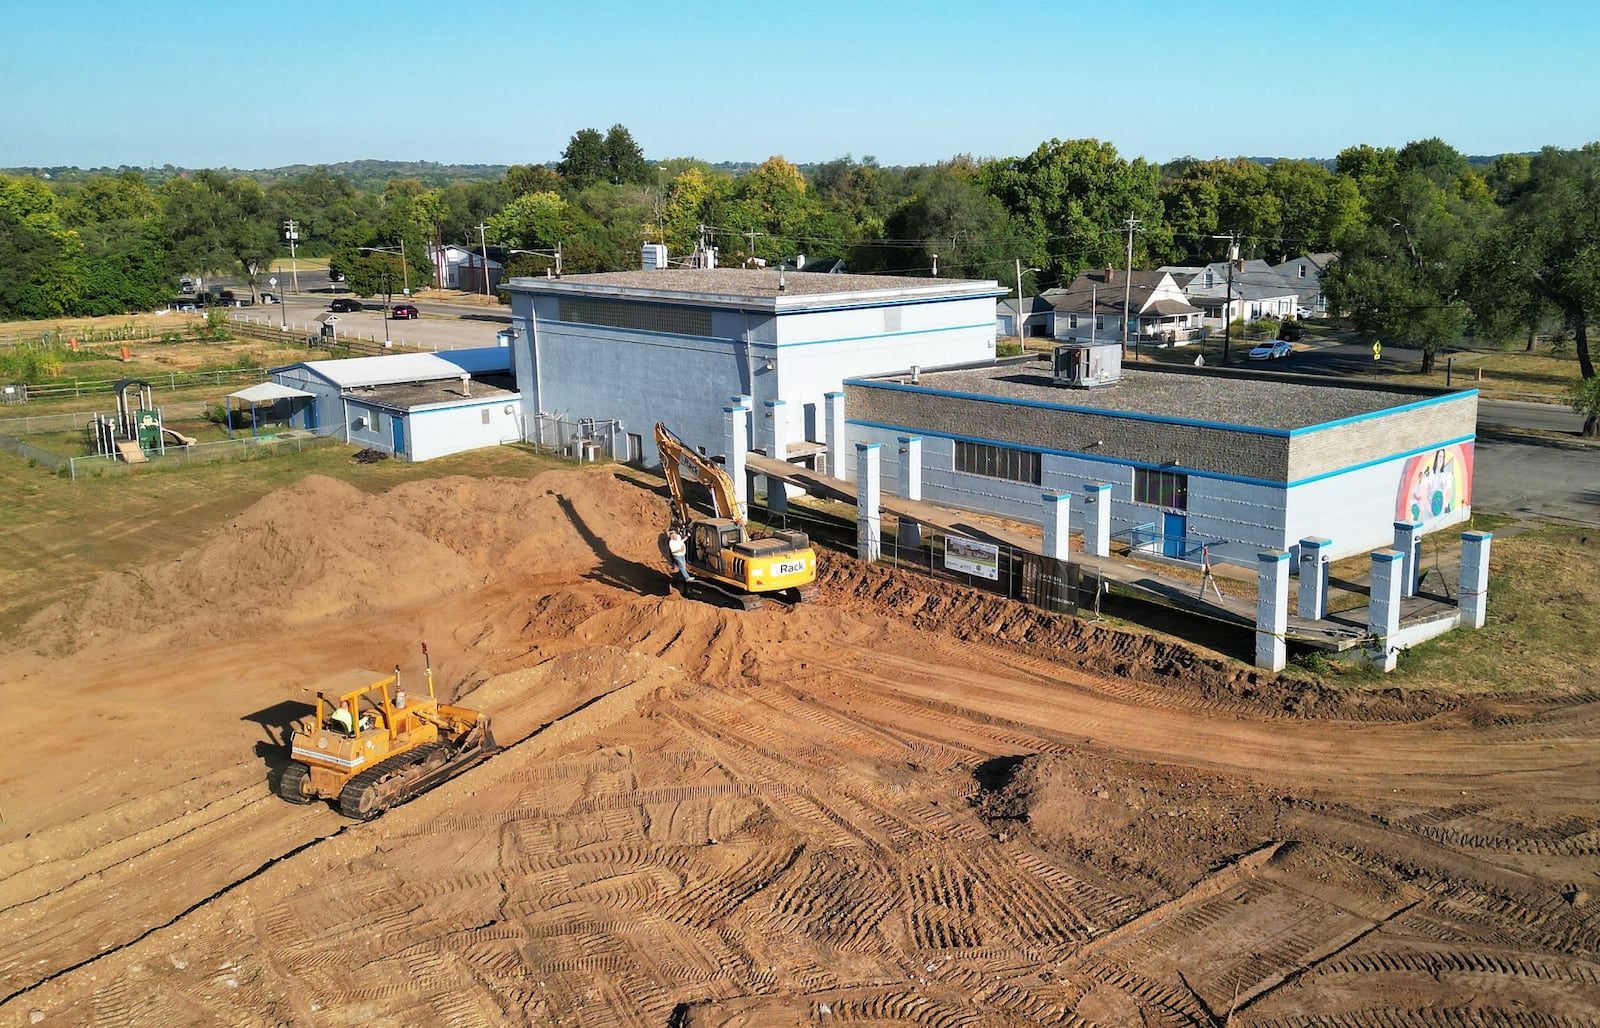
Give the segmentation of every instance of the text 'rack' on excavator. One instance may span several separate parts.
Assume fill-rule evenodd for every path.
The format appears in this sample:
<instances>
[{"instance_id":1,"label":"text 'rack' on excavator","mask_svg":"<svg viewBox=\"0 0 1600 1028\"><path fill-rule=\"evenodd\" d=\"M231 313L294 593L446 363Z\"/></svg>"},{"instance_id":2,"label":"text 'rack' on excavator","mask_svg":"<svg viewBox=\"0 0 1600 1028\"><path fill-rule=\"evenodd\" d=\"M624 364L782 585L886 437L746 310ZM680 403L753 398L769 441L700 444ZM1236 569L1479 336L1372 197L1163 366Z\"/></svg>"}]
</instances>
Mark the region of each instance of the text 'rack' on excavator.
<instances>
[{"instance_id":1,"label":"text 'rack' on excavator","mask_svg":"<svg viewBox=\"0 0 1600 1028\"><path fill-rule=\"evenodd\" d=\"M686 597L754 611L770 598L790 605L816 596L817 557L805 532L781 530L766 534L752 534L730 478L721 466L687 445L661 422L654 431L663 469L671 494L673 528L682 534L686 547L685 561L691 577L689 581L673 578ZM685 496L684 468L692 469L693 479L708 490L716 516L700 517L692 511Z\"/></svg>"}]
</instances>

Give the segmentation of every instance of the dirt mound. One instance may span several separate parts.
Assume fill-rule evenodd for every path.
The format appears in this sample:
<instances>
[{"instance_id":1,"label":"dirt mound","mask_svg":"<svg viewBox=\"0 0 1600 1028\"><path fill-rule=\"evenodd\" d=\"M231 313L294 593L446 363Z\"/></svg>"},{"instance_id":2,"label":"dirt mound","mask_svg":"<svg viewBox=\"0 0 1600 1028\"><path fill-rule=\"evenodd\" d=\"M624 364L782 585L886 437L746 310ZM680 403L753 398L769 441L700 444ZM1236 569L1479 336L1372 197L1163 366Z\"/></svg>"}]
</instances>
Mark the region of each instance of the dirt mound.
<instances>
[{"instance_id":1,"label":"dirt mound","mask_svg":"<svg viewBox=\"0 0 1600 1028\"><path fill-rule=\"evenodd\" d=\"M629 588L652 576L656 542L648 527L666 517L658 499L647 491L608 474L552 472L530 480L452 478L403 484L382 495L369 495L346 483L313 475L265 497L189 553L166 563L104 576L80 598L48 607L26 623L28 647L55 656L102 641L126 650L161 646L174 635L220 639L252 635L269 626L304 624L433 601L480 586L517 577L595 572Z\"/></svg>"},{"instance_id":2,"label":"dirt mound","mask_svg":"<svg viewBox=\"0 0 1600 1028\"><path fill-rule=\"evenodd\" d=\"M1278 799L1245 782L1206 775L1187 767L1122 761L1094 751L1073 751L992 760L976 769L980 790L975 800L980 815L1000 833L1019 833L1043 848L1062 851L1131 880L1133 875L1157 887L1152 898L1165 899L1187 890L1214 866L1233 855L1253 850L1272 841Z\"/></svg>"}]
</instances>

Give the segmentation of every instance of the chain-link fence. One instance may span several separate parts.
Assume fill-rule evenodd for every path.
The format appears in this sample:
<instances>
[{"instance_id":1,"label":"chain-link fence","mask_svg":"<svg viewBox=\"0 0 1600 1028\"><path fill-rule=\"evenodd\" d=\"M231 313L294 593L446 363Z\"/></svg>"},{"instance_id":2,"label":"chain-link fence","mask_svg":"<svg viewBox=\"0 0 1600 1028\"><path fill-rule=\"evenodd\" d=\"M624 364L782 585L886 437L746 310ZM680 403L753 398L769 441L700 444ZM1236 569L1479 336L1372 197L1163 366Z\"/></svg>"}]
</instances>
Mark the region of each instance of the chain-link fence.
<instances>
[{"instance_id":1,"label":"chain-link fence","mask_svg":"<svg viewBox=\"0 0 1600 1028\"><path fill-rule=\"evenodd\" d=\"M643 457L643 438L638 434L624 432L620 422L610 419L579 419L575 421L547 414L538 414L529 420L527 441L543 452L567 457L580 462L611 461L638 465Z\"/></svg>"}]
</instances>

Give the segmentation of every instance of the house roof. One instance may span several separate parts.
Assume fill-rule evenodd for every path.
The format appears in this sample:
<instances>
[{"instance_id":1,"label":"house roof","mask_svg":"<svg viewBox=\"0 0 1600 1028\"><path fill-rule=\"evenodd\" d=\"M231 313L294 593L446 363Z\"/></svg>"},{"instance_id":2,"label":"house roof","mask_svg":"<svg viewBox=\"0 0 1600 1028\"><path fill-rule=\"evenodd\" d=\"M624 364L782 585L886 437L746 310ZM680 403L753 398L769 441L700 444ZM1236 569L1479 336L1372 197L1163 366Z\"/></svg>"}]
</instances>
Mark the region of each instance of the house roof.
<instances>
[{"instance_id":1,"label":"house roof","mask_svg":"<svg viewBox=\"0 0 1600 1028\"><path fill-rule=\"evenodd\" d=\"M1135 270L1131 272L1098 270L1081 273L1068 288L1047 290L1043 295L1056 311L1074 313L1121 313L1125 294L1132 311L1143 311L1149 304L1150 298L1157 288L1171 280L1168 272Z\"/></svg>"},{"instance_id":2,"label":"house roof","mask_svg":"<svg viewBox=\"0 0 1600 1028\"><path fill-rule=\"evenodd\" d=\"M311 361L272 370L274 375L302 367L341 389L415 382L426 382L460 378L463 373L478 374L509 371L510 365L510 349L496 346L429 353L406 353L354 358Z\"/></svg>"}]
</instances>

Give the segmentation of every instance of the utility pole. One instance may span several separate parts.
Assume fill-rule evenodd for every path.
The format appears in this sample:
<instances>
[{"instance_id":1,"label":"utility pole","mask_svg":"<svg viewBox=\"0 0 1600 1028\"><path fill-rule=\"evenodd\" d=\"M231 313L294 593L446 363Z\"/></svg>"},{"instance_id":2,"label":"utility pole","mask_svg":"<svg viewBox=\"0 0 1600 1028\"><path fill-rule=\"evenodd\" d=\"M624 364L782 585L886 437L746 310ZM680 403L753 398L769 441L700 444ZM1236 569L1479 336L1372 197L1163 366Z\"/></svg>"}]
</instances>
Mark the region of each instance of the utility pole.
<instances>
[{"instance_id":1,"label":"utility pole","mask_svg":"<svg viewBox=\"0 0 1600 1028\"><path fill-rule=\"evenodd\" d=\"M1130 214L1125 223L1127 231L1127 251L1125 277L1125 293L1122 314L1122 358L1126 360L1129 329L1129 309L1131 305L1131 266L1133 239L1134 231L1141 221Z\"/></svg>"},{"instance_id":2,"label":"utility pole","mask_svg":"<svg viewBox=\"0 0 1600 1028\"><path fill-rule=\"evenodd\" d=\"M486 225L482 221L478 227L480 233L480 250L482 259L483 291L485 296L490 296L488 263L486 249Z\"/></svg>"},{"instance_id":3,"label":"utility pole","mask_svg":"<svg viewBox=\"0 0 1600 1028\"><path fill-rule=\"evenodd\" d=\"M1230 357L1231 331L1233 292L1233 277L1235 265L1238 259L1238 231L1233 231L1225 235L1217 235L1210 238L1221 240L1226 238L1229 242L1225 304L1223 310L1223 316L1225 325L1224 338L1223 363L1228 364Z\"/></svg>"},{"instance_id":4,"label":"utility pole","mask_svg":"<svg viewBox=\"0 0 1600 1028\"><path fill-rule=\"evenodd\" d=\"M753 230L749 230L741 234L746 236L749 242L748 257L752 261L756 259L755 248L755 239L760 236L764 236L765 233Z\"/></svg>"},{"instance_id":5,"label":"utility pole","mask_svg":"<svg viewBox=\"0 0 1600 1028\"><path fill-rule=\"evenodd\" d=\"M295 248L298 237L297 224L294 219L286 219L283 224L285 233L291 249L291 268L293 288L293 293L298 294L297 264L295 254Z\"/></svg>"},{"instance_id":6,"label":"utility pole","mask_svg":"<svg viewBox=\"0 0 1600 1028\"><path fill-rule=\"evenodd\" d=\"M1026 317L1023 307L1023 291L1022 268L1020 258L1015 260L1016 270L1017 291L1016 310L1016 328L1019 341L1020 352L1026 354L1026 340L1025 329Z\"/></svg>"}]
</instances>

